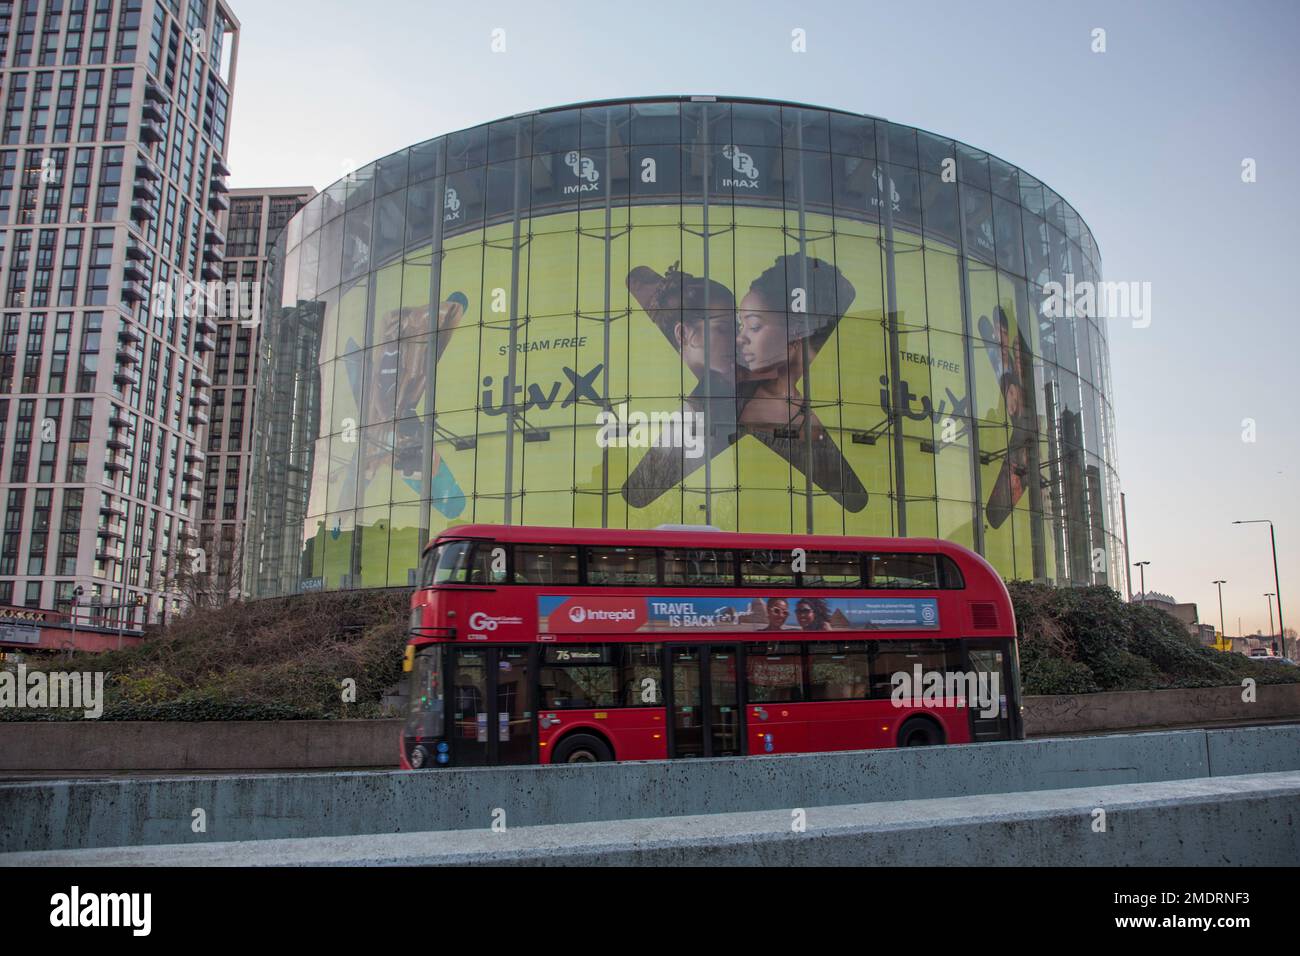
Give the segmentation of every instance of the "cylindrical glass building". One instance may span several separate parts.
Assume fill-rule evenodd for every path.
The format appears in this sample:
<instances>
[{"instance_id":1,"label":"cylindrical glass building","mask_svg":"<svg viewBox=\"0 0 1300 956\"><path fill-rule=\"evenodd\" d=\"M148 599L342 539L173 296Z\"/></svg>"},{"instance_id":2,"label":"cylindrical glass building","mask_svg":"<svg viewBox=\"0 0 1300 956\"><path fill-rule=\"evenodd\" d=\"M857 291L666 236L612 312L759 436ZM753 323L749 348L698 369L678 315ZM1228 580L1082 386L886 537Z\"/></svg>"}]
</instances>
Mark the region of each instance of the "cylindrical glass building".
<instances>
[{"instance_id":1,"label":"cylindrical glass building","mask_svg":"<svg viewBox=\"0 0 1300 956\"><path fill-rule=\"evenodd\" d=\"M290 221L274 251L264 300L249 518L245 536L246 588L253 596L412 584L422 543L446 527L466 521L631 528L695 522L741 531L945 537L981 551L1006 578L1120 585L1123 573L1106 325L1084 314L1053 318L1044 285L1100 280L1100 256L1088 226L1057 193L1005 161L951 139L866 116L769 101L686 97L581 104L525 114L429 140L381 159L327 188Z\"/></svg>"}]
</instances>

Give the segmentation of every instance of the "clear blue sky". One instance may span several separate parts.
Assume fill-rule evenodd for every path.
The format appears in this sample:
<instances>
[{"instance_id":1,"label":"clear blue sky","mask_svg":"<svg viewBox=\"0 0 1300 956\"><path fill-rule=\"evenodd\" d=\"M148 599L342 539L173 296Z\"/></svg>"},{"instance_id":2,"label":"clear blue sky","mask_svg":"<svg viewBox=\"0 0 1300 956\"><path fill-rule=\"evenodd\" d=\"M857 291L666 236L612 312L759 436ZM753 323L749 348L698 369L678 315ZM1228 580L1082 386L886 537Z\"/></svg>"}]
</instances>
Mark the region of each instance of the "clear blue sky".
<instances>
[{"instance_id":1,"label":"clear blue sky","mask_svg":"<svg viewBox=\"0 0 1300 956\"><path fill-rule=\"evenodd\" d=\"M1294 291L1300 207L1298 114L1300 5L1293 2L1114 2L1079 4L942 0L925 4L664 1L610 4L454 3L419 0L232 0L242 23L230 153L234 186L328 185L348 169L425 138L521 111L590 99L669 93L732 94L793 100L868 113L952 136L999 155L1054 186L1089 222L1102 251L1106 279L1152 282L1152 326L1143 330L1113 319L1111 342L1121 478L1127 497L1132 560L1149 560L1147 586L1200 604L1202 621L1219 622L1214 578L1223 578L1228 631L1267 629L1266 591L1274 590L1267 526L1232 527L1233 518L1272 518L1277 525L1284 605L1291 627L1300 626L1300 445L1294 400L1300 316ZM1245 156L1258 161L1258 182L1244 185L1239 174ZM792 29L806 30L808 53L790 52ZM506 30L507 53L490 52L490 31ZM1091 52L1091 30L1106 29L1107 53ZM1245 418L1256 421L1257 441L1241 441Z\"/></svg>"}]
</instances>

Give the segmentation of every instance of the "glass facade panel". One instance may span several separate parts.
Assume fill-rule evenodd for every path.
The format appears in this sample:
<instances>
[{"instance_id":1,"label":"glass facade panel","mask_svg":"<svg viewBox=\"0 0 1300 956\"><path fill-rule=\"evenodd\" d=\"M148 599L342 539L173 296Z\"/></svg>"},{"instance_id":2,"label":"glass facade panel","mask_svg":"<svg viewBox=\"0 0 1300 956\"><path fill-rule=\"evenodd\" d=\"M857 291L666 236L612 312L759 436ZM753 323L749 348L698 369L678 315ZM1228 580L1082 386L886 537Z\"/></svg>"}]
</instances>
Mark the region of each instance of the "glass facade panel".
<instances>
[{"instance_id":1,"label":"glass facade panel","mask_svg":"<svg viewBox=\"0 0 1300 956\"><path fill-rule=\"evenodd\" d=\"M1094 238L1062 198L1007 162L946 138L866 117L766 102L668 100L571 106L449 134L381 159L307 205L282 233L272 258L284 266L265 319L274 349L262 366L265 399L256 404L259 458L292 461L304 478L290 483L255 475L246 560L253 595L407 584L427 538L463 521L639 528L686 521L745 531L945 537L981 551L1003 575L1071 584L1110 579L1092 571L1091 550L1115 551L1118 491L1104 329L1085 318L1048 315L1042 286L1069 273L1099 279ZM773 584L774 569L704 552L670 554L662 570L667 584L730 584L740 575ZM519 573L572 576L579 566L537 553ZM660 573L631 555L603 557L614 576ZM859 573L828 555L818 574L832 587Z\"/></svg>"}]
</instances>

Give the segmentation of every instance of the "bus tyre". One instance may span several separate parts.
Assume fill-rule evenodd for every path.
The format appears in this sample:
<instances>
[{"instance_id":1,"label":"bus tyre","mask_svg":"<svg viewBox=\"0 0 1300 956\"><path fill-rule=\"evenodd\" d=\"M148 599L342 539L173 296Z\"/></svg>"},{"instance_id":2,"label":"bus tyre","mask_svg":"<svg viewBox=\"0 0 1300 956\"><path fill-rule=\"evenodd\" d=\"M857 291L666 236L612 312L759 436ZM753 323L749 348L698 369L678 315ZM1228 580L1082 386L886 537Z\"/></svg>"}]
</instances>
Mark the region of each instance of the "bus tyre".
<instances>
[{"instance_id":1,"label":"bus tyre","mask_svg":"<svg viewBox=\"0 0 1300 956\"><path fill-rule=\"evenodd\" d=\"M938 745L944 742L943 732L937 724L927 718L912 718L904 722L898 733L897 743L899 747L926 746Z\"/></svg>"},{"instance_id":2,"label":"bus tyre","mask_svg":"<svg viewBox=\"0 0 1300 956\"><path fill-rule=\"evenodd\" d=\"M552 756L552 763L574 763L608 761L613 760L613 753L609 746L598 737L586 734L575 734L565 738L556 746Z\"/></svg>"}]
</instances>

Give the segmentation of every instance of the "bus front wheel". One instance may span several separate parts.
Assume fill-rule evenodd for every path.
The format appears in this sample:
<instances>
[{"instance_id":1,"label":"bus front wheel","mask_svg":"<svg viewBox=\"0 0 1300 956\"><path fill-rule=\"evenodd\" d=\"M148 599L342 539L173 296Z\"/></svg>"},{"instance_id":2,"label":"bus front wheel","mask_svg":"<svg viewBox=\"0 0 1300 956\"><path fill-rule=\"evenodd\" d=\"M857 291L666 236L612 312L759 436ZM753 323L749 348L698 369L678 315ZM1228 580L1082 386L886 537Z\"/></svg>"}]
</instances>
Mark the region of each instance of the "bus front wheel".
<instances>
[{"instance_id":1,"label":"bus front wheel","mask_svg":"<svg viewBox=\"0 0 1300 956\"><path fill-rule=\"evenodd\" d=\"M585 734L575 734L563 739L553 752L551 763L574 763L608 761L613 760L613 753L607 743L596 736Z\"/></svg>"},{"instance_id":2,"label":"bus front wheel","mask_svg":"<svg viewBox=\"0 0 1300 956\"><path fill-rule=\"evenodd\" d=\"M897 743L898 747L925 746L938 745L944 743L944 736L940 727L931 720L924 718L913 718L904 722L898 733Z\"/></svg>"}]
</instances>

